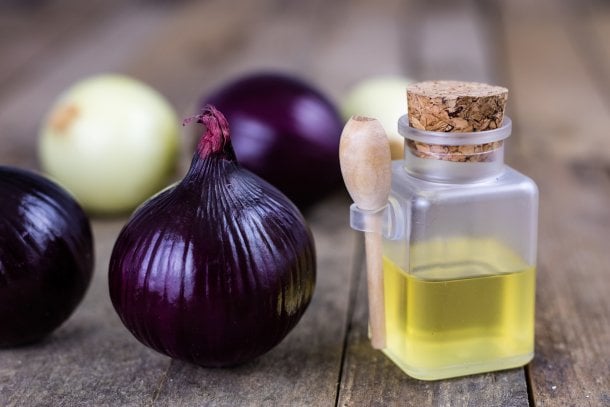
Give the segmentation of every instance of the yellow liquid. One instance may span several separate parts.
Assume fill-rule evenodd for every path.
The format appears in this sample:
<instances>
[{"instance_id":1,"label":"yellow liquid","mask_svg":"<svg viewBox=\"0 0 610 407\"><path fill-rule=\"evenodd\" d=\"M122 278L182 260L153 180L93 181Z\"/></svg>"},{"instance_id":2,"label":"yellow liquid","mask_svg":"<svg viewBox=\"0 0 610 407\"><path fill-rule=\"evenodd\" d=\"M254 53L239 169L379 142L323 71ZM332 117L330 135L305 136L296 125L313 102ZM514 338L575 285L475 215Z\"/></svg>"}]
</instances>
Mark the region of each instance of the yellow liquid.
<instances>
[{"instance_id":1,"label":"yellow liquid","mask_svg":"<svg viewBox=\"0 0 610 407\"><path fill-rule=\"evenodd\" d=\"M425 380L432 380L517 367L527 363L533 358L535 269L528 266L507 247L488 239L454 239L414 244L411 248L410 273L406 273L388 258L384 256L384 276L387 346L384 351L400 368L413 377Z\"/></svg>"}]
</instances>

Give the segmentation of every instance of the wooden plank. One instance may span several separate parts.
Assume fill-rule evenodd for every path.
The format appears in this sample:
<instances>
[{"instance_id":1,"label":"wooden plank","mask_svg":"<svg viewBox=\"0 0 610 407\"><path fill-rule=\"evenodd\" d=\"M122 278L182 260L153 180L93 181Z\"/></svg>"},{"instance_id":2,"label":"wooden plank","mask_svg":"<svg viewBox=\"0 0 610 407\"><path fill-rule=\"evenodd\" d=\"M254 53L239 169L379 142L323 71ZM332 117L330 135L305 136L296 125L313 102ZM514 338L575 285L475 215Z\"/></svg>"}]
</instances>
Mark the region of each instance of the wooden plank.
<instances>
[{"instance_id":1,"label":"wooden plank","mask_svg":"<svg viewBox=\"0 0 610 407\"><path fill-rule=\"evenodd\" d=\"M209 91L210 87L234 74L241 65L232 62L253 40L255 29L261 22L271 6L267 0L260 0L248 3L233 1L192 2L170 18L166 19L164 23L147 44L141 47L125 67L127 72L152 84L169 99L182 115L187 115L193 113L195 103L204 91Z\"/></svg>"},{"instance_id":2,"label":"wooden plank","mask_svg":"<svg viewBox=\"0 0 610 407\"><path fill-rule=\"evenodd\" d=\"M518 369L437 382L427 382L411 379L382 354L372 349L367 338L366 292L363 275L355 281L359 288L357 292L348 340L338 402L340 406L361 405L401 405L416 406L425 405L520 406L529 404L524 369ZM445 2L420 2L408 4L400 15L405 16L415 8L416 15L405 29L404 37L413 39L393 44L394 48L391 52L404 55L403 59L418 58L417 63L407 62L411 69L418 69L416 77L429 79L446 78L487 82L495 82L499 76L485 58L495 37L493 32L485 31L490 27L481 25L483 16L479 14L473 2L465 1L449 4ZM446 38L456 38L470 47L456 47ZM406 48L407 44L416 48Z\"/></svg>"},{"instance_id":3,"label":"wooden plank","mask_svg":"<svg viewBox=\"0 0 610 407\"><path fill-rule=\"evenodd\" d=\"M98 0L85 2L80 2L73 0L61 0L50 2L39 2L19 7L16 3L12 7L0 4L0 54L2 58L0 64L0 89L16 88L22 85L27 78L29 70L41 68L37 65L42 61L52 60L56 54L67 47L77 38L76 34L92 26L104 24L109 17L120 12L122 8L116 6L121 5L117 0L107 1ZM0 94L0 101L5 95ZM36 64L31 62L37 60Z\"/></svg>"},{"instance_id":4,"label":"wooden plank","mask_svg":"<svg viewBox=\"0 0 610 407\"><path fill-rule=\"evenodd\" d=\"M572 42L583 62L591 79L595 81L596 87L610 110L610 42L606 39L610 38L610 3L597 0L565 0L563 6L570 23L565 25L571 38Z\"/></svg>"},{"instance_id":5,"label":"wooden plank","mask_svg":"<svg viewBox=\"0 0 610 407\"><path fill-rule=\"evenodd\" d=\"M323 88L330 90L331 94L338 102L348 89L359 81L371 76L382 75L411 75L409 71L404 69L403 58L398 45L401 39L402 13L404 5L401 1L389 0L372 2L364 0L335 4L334 14L321 9L319 18L323 18L322 23L334 27L329 31L319 31L314 34L317 42L316 52L309 55L309 59L317 62L310 73Z\"/></svg>"},{"instance_id":6,"label":"wooden plank","mask_svg":"<svg viewBox=\"0 0 610 407\"><path fill-rule=\"evenodd\" d=\"M536 357L528 369L532 401L541 406L568 405L591 406L610 405L610 349L610 303L606 294L608 290L607 266L610 259L607 248L610 221L607 208L610 203L609 152L606 134L610 119L602 96L599 76L591 75L587 68L592 62L585 59L590 53L577 51L573 35L585 29L569 25L589 24L581 15L563 14L568 9L548 0L534 3L502 2L508 66L513 92L512 102L518 112L523 154L528 156L523 168L538 181L541 194L536 333Z\"/></svg>"},{"instance_id":7,"label":"wooden plank","mask_svg":"<svg viewBox=\"0 0 610 407\"><path fill-rule=\"evenodd\" d=\"M407 63L411 60L416 60L417 80L432 80L445 79L497 83L500 79L494 70L493 62L489 60L495 39L494 32L488 32L489 27L484 26L484 16L473 1L467 0L456 1L451 6L441 0L427 1L417 1L413 6L419 12L410 14L410 9L406 9L401 16L405 18L411 17L410 24L404 26L402 34L408 44L411 44L411 48L400 48Z\"/></svg>"},{"instance_id":8,"label":"wooden plank","mask_svg":"<svg viewBox=\"0 0 610 407\"><path fill-rule=\"evenodd\" d=\"M505 60L509 74L511 93L511 108L518 118L517 129L521 140L521 153L530 156L556 156L566 160L586 159L590 157L610 158L610 139L605 135L610 121L600 87L591 79L585 63L570 37L567 27L580 21L564 13L565 9L553 0L538 1L533 4L525 0L501 2L507 56Z\"/></svg>"},{"instance_id":9,"label":"wooden plank","mask_svg":"<svg viewBox=\"0 0 610 407\"><path fill-rule=\"evenodd\" d=\"M161 9L154 7L132 7L129 12L120 13L102 26L94 25L90 31L81 32L77 39L64 49L58 51L51 60L44 62L37 62L27 75L27 82L16 88L8 87L2 89L3 98L0 102L0 162L11 165L19 165L32 168L36 168L36 145L38 128L45 114L59 94L71 84L86 76L106 72L120 71L122 67L141 43L145 42L163 19L164 13Z\"/></svg>"},{"instance_id":10,"label":"wooden plank","mask_svg":"<svg viewBox=\"0 0 610 407\"><path fill-rule=\"evenodd\" d=\"M610 217L607 209L610 204L610 178L607 173L601 172L597 174L590 169L575 168L553 160L542 162L530 161L526 169L539 183L541 194L538 283L537 293L536 342L536 355L529 369L533 399L538 406L572 405L585 406L610 405L610 299L607 294L610 287L607 276L610 253L608 249L608 231L610 227ZM577 198L567 200L566 195Z\"/></svg>"}]
</instances>

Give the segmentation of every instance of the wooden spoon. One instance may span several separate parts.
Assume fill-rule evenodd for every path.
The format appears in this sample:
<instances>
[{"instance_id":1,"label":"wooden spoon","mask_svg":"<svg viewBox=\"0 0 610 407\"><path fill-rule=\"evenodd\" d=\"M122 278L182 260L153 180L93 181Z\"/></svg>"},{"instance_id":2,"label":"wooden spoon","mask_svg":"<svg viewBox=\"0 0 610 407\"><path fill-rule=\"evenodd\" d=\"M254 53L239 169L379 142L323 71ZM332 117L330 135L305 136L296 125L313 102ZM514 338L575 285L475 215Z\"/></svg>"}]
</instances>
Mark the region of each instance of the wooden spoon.
<instances>
[{"instance_id":1,"label":"wooden spoon","mask_svg":"<svg viewBox=\"0 0 610 407\"><path fill-rule=\"evenodd\" d=\"M361 116L354 116L346 123L341 136L339 154L342 174L347 190L359 209L370 211L377 211L387 204L391 186L391 157L389 141L383 128L378 120ZM382 257L381 222L380 213L369 217L368 227L371 231L365 232L365 240L369 310L369 322L371 330L371 342L374 349L384 349L386 342Z\"/></svg>"}]
</instances>

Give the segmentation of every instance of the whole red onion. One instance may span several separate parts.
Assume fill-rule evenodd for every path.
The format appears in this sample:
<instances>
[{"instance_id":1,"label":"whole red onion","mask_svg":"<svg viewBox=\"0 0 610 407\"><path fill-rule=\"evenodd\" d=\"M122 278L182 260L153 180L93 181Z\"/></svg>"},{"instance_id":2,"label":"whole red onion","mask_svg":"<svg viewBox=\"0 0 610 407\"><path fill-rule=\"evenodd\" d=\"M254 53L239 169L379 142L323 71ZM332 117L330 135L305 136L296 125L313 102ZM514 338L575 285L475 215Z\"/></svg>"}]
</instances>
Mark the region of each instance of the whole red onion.
<instances>
[{"instance_id":1,"label":"whole red onion","mask_svg":"<svg viewBox=\"0 0 610 407\"><path fill-rule=\"evenodd\" d=\"M93 243L89 221L78 203L58 185L35 173L15 168L0 166L0 347L20 345L39 340L62 324L72 313L83 297L91 279L93 267Z\"/></svg>"},{"instance_id":2,"label":"whole red onion","mask_svg":"<svg viewBox=\"0 0 610 407\"><path fill-rule=\"evenodd\" d=\"M122 321L135 337L148 346L170 356L205 366L226 366L248 361L266 352L282 340L302 316L312 297L315 280L315 254L312 236L297 208L278 190L238 164L230 141L228 124L221 113L209 105L196 119L207 128L197 147L190 169L182 181L152 198L136 211L118 237L110 260L109 285L112 302Z\"/></svg>"},{"instance_id":3,"label":"whole red onion","mask_svg":"<svg viewBox=\"0 0 610 407\"><path fill-rule=\"evenodd\" d=\"M275 186L283 192L302 209L322 198L340 184L341 178L338 157L339 140L343 126L343 122L337 109L329 99L313 86L295 77L277 73L256 73L234 80L202 99L200 105L212 104L224 113L231 127L233 145L242 165Z\"/></svg>"}]
</instances>

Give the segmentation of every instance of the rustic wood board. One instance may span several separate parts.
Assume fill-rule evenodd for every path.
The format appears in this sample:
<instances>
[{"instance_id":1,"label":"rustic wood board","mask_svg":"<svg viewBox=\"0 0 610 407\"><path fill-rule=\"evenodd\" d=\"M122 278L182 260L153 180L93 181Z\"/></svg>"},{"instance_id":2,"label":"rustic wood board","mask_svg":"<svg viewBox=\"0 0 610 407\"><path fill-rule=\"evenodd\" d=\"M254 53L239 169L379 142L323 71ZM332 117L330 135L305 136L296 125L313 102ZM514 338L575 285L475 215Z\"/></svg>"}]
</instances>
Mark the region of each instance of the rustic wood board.
<instances>
[{"instance_id":1,"label":"rustic wood board","mask_svg":"<svg viewBox=\"0 0 610 407\"><path fill-rule=\"evenodd\" d=\"M565 14L569 15L571 19L577 22L563 25L570 34L573 43L585 65L589 75L594 81L606 103L606 107L610 109L610 42L606 39L610 38L610 3L599 0L564 0Z\"/></svg>"},{"instance_id":2,"label":"rustic wood board","mask_svg":"<svg viewBox=\"0 0 610 407\"><path fill-rule=\"evenodd\" d=\"M38 129L51 105L61 92L71 84L82 78L99 73L120 71L142 42L146 40L164 18L165 12L155 7L138 9L134 7L114 15L101 26L93 24L65 44L51 57L44 57L24 74L22 85L16 88L11 86L1 89L0 110L0 132L3 163L33 168L37 168L36 153L36 144Z\"/></svg>"},{"instance_id":3,"label":"rustic wood board","mask_svg":"<svg viewBox=\"0 0 610 407\"><path fill-rule=\"evenodd\" d=\"M71 0L57 0L57 1L41 3L38 7L34 5L10 8L0 2L0 55L2 55L2 64L0 64L0 87L5 91L8 87L15 88L21 86L26 79L28 71L39 69L39 63L51 60L62 51L63 47L70 44L72 37L77 35L82 31L96 25L106 24L108 18L123 10L117 0L104 1L100 0L89 1L85 3L76 3ZM0 93L0 100L6 95Z\"/></svg>"},{"instance_id":4,"label":"rustic wood board","mask_svg":"<svg viewBox=\"0 0 610 407\"><path fill-rule=\"evenodd\" d=\"M610 215L607 209L610 204L610 177L593 169L571 168L559 161L547 160L543 163L528 164L524 167L539 183L541 194L539 251L539 263L537 283L536 354L528 369L533 401L540 406L570 405L587 406L599 406L610 405L610 300L608 296L608 266L610 259L608 248L608 232L610 228Z\"/></svg>"},{"instance_id":5,"label":"rustic wood board","mask_svg":"<svg viewBox=\"0 0 610 407\"><path fill-rule=\"evenodd\" d=\"M576 41L570 36L575 32L566 28L571 24L587 24L586 20L571 17L565 13L567 9L553 0L538 1L533 4L523 0L508 2L502 2L501 10L505 36L506 60L511 92L511 108L517 121L517 130L529 139L520 145L522 153L527 156L545 157L554 156L566 161L596 156L610 160L610 139L604 130L608 128L609 115L602 92L604 88L594 81L587 67L586 55L579 52Z\"/></svg>"},{"instance_id":6,"label":"rustic wood board","mask_svg":"<svg viewBox=\"0 0 610 407\"><path fill-rule=\"evenodd\" d=\"M362 241L348 227L348 199L342 192L330 197L306 213L317 242L319 272L315 298L298 327L275 349L255 361L235 369L202 369L165 357L141 345L125 329L112 309L107 292L107 265L114 240L126 219L97 219L93 221L97 256L95 276L85 300L69 321L40 344L0 352L0 405L7 405L331 405L592 405L610 405L610 325L607 270L610 259L607 244L610 228L610 145L606 136L610 121L605 68L609 66L607 37L610 7L595 0L587 0L583 9L576 0L528 2L524 0L505 2L465 0L452 3L417 0L350 1L289 3L279 0L154 3L95 2L93 8L75 7L70 14L60 12L75 0L55 3L0 15L0 33L11 32L16 36L0 41L0 163L36 168L36 133L41 118L59 92L80 77L110 70L135 75L161 90L184 117L192 111L198 96L235 75L255 69L281 68L295 73L319 85L337 101L354 82L371 74L403 74L418 79L444 77L500 83L511 88L510 111L516 126L509 148L509 164L533 176L541 190L540 248L537 301L536 356L529 368L436 382L420 382L407 377L380 353L370 349L366 335L366 299L362 267ZM183 164L189 163L190 137L185 130ZM41 30L27 31L37 22ZM27 13L37 14L28 24ZM58 20L44 20L45 13Z\"/></svg>"},{"instance_id":7,"label":"rustic wood board","mask_svg":"<svg viewBox=\"0 0 610 407\"><path fill-rule=\"evenodd\" d=\"M536 334L536 355L528 370L532 401L539 406L571 405L586 406L610 405L610 303L606 294L609 287L607 275L610 258L608 252L610 188L610 147L606 130L610 125L609 107L604 103L603 86L588 68L590 52L581 52L577 46L582 40L573 36L585 33L588 20L581 14L569 15L564 13L571 8L549 1L540 1L533 7L525 7L519 2L503 2L502 7L510 87L513 91L512 101L518 122L522 159L521 168L537 180L541 195Z\"/></svg>"}]
</instances>

